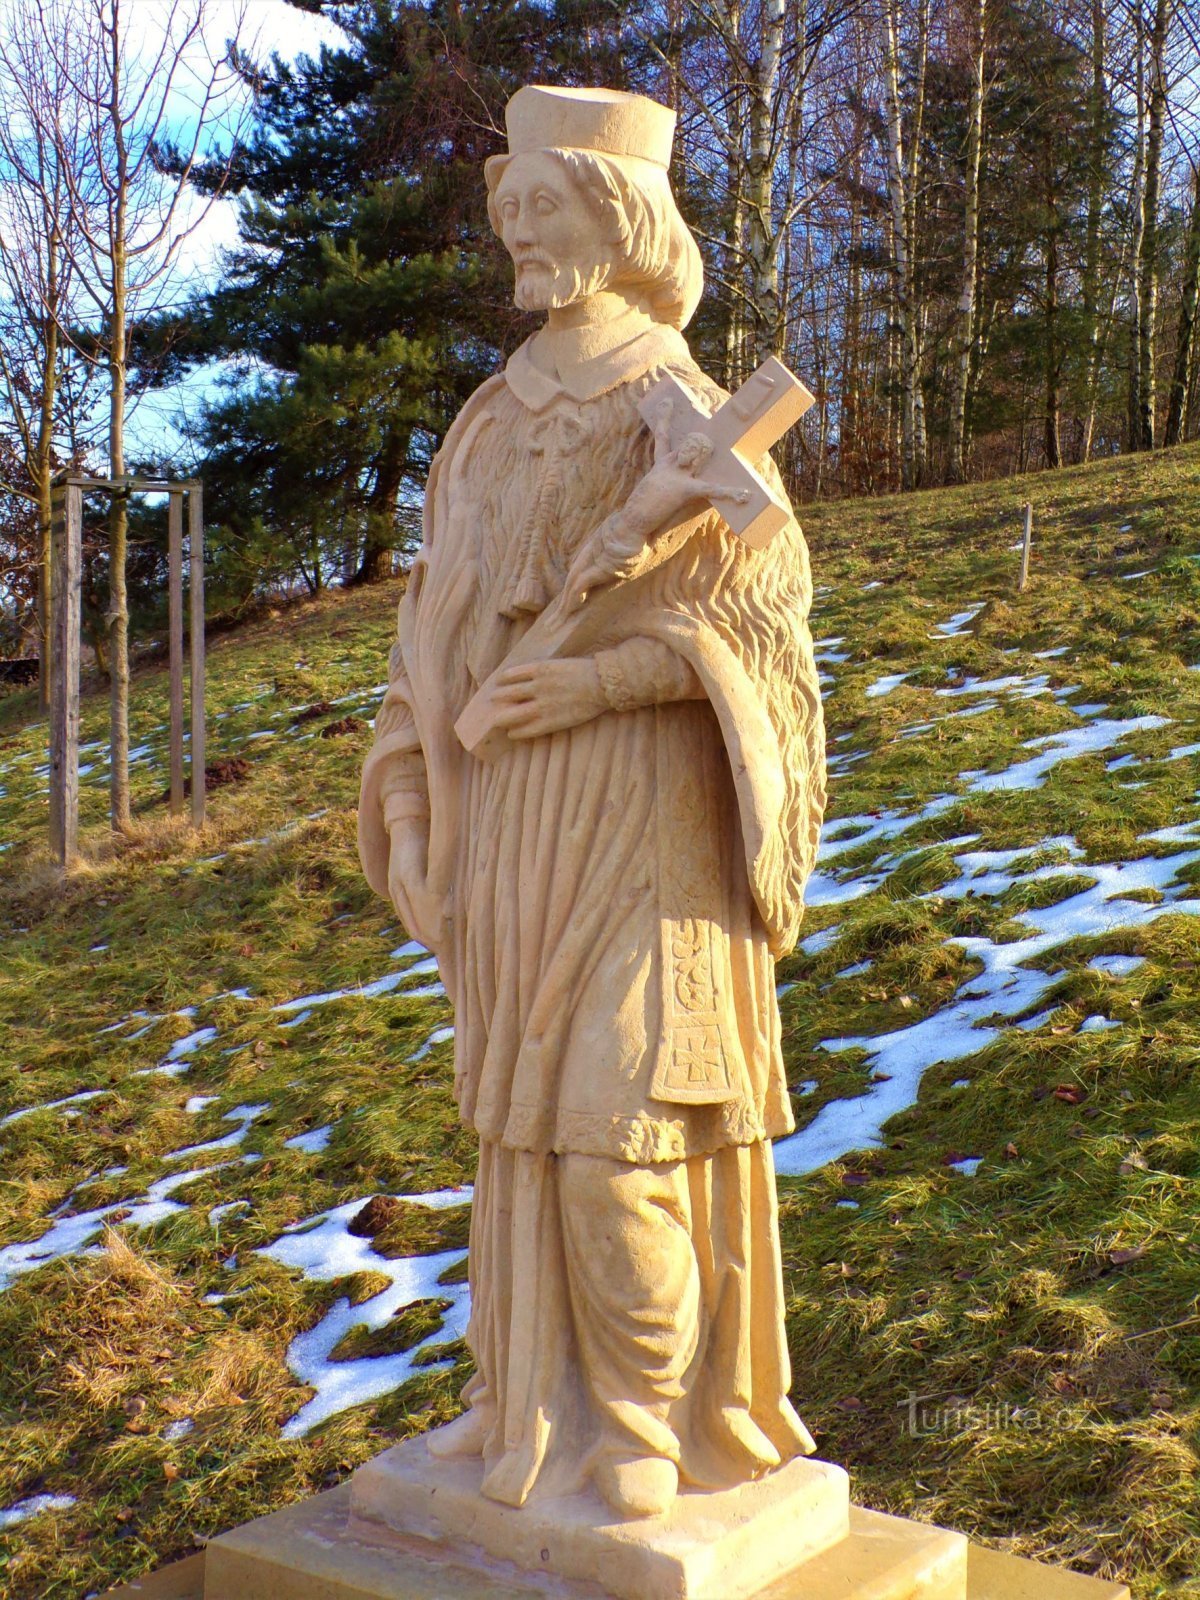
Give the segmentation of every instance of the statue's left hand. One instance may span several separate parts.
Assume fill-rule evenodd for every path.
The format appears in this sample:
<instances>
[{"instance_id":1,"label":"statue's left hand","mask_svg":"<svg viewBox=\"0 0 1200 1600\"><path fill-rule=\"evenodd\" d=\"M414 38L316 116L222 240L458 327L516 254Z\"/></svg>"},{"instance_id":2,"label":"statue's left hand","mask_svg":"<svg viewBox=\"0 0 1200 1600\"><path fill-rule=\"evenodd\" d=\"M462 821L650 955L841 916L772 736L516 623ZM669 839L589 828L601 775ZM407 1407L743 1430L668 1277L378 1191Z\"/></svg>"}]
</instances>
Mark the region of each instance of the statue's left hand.
<instances>
[{"instance_id":1,"label":"statue's left hand","mask_svg":"<svg viewBox=\"0 0 1200 1600\"><path fill-rule=\"evenodd\" d=\"M504 668L498 675L492 697L494 708L494 725L504 729L511 739L539 737L582 724L609 709L594 660L590 658L566 658Z\"/></svg>"}]
</instances>

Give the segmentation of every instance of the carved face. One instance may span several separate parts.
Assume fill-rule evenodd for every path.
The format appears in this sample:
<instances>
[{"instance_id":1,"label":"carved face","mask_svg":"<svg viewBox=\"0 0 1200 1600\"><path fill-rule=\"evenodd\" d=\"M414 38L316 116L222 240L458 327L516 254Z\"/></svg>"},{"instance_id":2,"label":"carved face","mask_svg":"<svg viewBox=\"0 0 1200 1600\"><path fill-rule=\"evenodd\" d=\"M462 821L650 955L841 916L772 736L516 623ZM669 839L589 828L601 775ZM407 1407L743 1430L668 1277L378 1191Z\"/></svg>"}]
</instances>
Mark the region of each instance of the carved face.
<instances>
[{"instance_id":1,"label":"carved face","mask_svg":"<svg viewBox=\"0 0 1200 1600\"><path fill-rule=\"evenodd\" d=\"M559 308L603 288L611 270L613 251L604 234L599 211L558 160L543 151L515 156L509 163L492 199L502 241L513 259L516 271L515 302L522 310L541 311Z\"/></svg>"}]
</instances>

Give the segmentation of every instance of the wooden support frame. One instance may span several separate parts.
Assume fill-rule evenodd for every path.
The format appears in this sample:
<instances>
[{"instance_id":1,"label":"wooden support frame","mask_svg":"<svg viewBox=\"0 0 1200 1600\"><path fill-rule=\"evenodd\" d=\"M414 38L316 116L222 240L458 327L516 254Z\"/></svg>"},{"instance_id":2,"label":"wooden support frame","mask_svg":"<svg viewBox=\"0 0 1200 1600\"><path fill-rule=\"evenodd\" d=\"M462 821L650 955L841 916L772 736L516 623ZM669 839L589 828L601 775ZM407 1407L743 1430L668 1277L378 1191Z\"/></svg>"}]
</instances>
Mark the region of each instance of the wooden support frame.
<instances>
[{"instance_id":1,"label":"wooden support frame","mask_svg":"<svg viewBox=\"0 0 1200 1600\"><path fill-rule=\"evenodd\" d=\"M187 502L190 636L190 746L191 812L193 827L202 828L205 817L205 725L204 552L202 484L196 479L166 480L131 477L107 479L68 474L58 479L53 488L52 553L52 636L54 656L50 726L50 845L59 865L67 869L78 854L79 703L83 496L86 491L168 494L168 576L170 808L174 815L183 812L184 792L183 761L183 531L185 498Z\"/></svg>"},{"instance_id":2,"label":"wooden support frame","mask_svg":"<svg viewBox=\"0 0 1200 1600\"><path fill-rule=\"evenodd\" d=\"M52 490L52 585L53 607L51 635L55 664L52 677L50 760L50 841L52 853L63 867L69 866L78 853L79 692L82 567L82 490L69 480Z\"/></svg>"}]
</instances>

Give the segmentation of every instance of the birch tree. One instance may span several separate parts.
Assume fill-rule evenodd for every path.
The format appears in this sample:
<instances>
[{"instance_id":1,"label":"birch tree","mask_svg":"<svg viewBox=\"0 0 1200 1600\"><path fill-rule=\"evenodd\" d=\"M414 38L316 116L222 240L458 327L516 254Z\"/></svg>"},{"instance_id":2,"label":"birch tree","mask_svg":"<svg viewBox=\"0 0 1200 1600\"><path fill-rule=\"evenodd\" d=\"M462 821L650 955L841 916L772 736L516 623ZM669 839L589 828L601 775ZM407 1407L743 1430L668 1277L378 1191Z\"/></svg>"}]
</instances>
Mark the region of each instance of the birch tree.
<instances>
[{"instance_id":1,"label":"birch tree","mask_svg":"<svg viewBox=\"0 0 1200 1600\"><path fill-rule=\"evenodd\" d=\"M882 26L886 121L887 181L895 280L895 295L899 342L901 426L901 483L906 490L918 486L924 470L924 436L923 403L920 391L920 309L917 301L916 268L920 135L928 44L929 0L916 0L917 46L917 69L910 111L910 128L907 157L901 79L900 0L882 0Z\"/></svg>"},{"instance_id":2,"label":"birch tree","mask_svg":"<svg viewBox=\"0 0 1200 1600\"><path fill-rule=\"evenodd\" d=\"M983 141L987 0L974 0L970 49L971 79L964 186L962 266L955 332L951 381L947 477L950 482L961 482L965 478L967 414L974 346L978 264L981 154Z\"/></svg>"}]
</instances>

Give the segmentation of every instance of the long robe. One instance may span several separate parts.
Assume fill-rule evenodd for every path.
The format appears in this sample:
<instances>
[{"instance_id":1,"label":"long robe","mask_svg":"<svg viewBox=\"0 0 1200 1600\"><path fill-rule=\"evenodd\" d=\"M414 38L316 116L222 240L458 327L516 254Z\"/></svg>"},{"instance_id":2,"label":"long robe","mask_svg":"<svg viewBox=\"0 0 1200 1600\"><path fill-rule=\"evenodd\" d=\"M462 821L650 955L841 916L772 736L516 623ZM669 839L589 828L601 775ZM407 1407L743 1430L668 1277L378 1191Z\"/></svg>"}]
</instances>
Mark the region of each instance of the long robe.
<instances>
[{"instance_id":1,"label":"long robe","mask_svg":"<svg viewBox=\"0 0 1200 1600\"><path fill-rule=\"evenodd\" d=\"M620 612L594 646L617 673L646 640L677 653L699 698L662 698L643 689L631 705L551 736L516 741L493 763L467 755L452 731L459 712L561 585L579 545L618 509L653 457L636 404L662 371L672 371L712 407L723 398L693 364L681 337L662 327L552 379L523 350L467 403L438 458L427 491L425 540L410 578L360 801L360 850L369 881L386 896L388 816L429 815L429 879L449 907L450 942L438 952L456 1014L455 1086L460 1112L482 1141L471 1237L471 1347L479 1370L465 1394L484 1426L485 1492L518 1505L532 1492L578 1488L601 1454L666 1456L692 1485L724 1486L766 1470L812 1444L791 1408L770 1139L792 1130L774 985L774 957L794 944L824 800L823 728L807 618L811 590L803 539L794 520L765 552L748 551L712 513L659 569L625 583Z\"/></svg>"}]
</instances>

